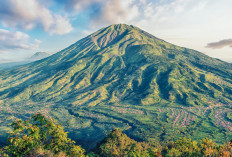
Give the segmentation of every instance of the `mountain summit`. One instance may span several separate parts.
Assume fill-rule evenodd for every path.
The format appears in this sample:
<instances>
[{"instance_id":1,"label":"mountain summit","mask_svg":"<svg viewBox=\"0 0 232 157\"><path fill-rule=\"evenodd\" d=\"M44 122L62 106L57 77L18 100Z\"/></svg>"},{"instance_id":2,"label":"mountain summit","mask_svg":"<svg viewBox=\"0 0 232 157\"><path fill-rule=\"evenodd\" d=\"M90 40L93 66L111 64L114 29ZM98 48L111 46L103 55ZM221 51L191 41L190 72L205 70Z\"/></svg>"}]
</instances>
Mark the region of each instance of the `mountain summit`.
<instances>
[{"instance_id":1,"label":"mountain summit","mask_svg":"<svg viewBox=\"0 0 232 157\"><path fill-rule=\"evenodd\" d=\"M212 58L197 51L177 46L160 39L134 26L119 24L104 28L82 39L65 49L47 58L22 66L0 72L0 99L2 111L1 116L26 117L33 113L38 112L51 116L64 124L72 136L88 146L92 143L93 145L104 137L104 131L117 127L125 130L131 136L138 139L155 140L169 140L173 137L178 137L187 134L195 139L214 136L217 142L223 142L222 138L232 137L232 119L230 106L232 102L232 68L231 64ZM4 118L2 125L12 119Z\"/></svg>"},{"instance_id":2,"label":"mountain summit","mask_svg":"<svg viewBox=\"0 0 232 157\"><path fill-rule=\"evenodd\" d=\"M46 52L37 52L30 57L29 58L30 61L35 61L40 60L49 56L50 56L50 54Z\"/></svg>"}]
</instances>

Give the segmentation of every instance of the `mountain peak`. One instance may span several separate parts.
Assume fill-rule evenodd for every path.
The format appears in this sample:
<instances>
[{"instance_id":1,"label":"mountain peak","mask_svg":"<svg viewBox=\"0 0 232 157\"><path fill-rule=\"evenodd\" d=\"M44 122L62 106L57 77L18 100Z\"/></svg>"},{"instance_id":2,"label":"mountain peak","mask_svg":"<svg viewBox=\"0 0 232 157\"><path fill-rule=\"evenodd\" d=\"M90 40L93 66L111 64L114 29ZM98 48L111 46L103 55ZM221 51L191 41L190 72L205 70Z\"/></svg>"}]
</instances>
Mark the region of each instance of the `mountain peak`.
<instances>
[{"instance_id":1,"label":"mountain peak","mask_svg":"<svg viewBox=\"0 0 232 157\"><path fill-rule=\"evenodd\" d=\"M32 55L29 59L29 60L34 61L42 59L47 57L51 55L50 54L46 52L36 52L36 53Z\"/></svg>"},{"instance_id":2,"label":"mountain peak","mask_svg":"<svg viewBox=\"0 0 232 157\"><path fill-rule=\"evenodd\" d=\"M92 39L99 48L102 48L110 45L121 39L127 35L134 27L129 25L123 24L114 24L116 25L111 25L107 27L101 29L95 33L91 35Z\"/></svg>"},{"instance_id":3,"label":"mountain peak","mask_svg":"<svg viewBox=\"0 0 232 157\"><path fill-rule=\"evenodd\" d=\"M120 30L124 30L128 29L132 30L130 29L135 29L136 27L132 25L124 24L115 24L111 25L107 27L105 27L105 29L109 28L120 31Z\"/></svg>"},{"instance_id":4,"label":"mountain peak","mask_svg":"<svg viewBox=\"0 0 232 157\"><path fill-rule=\"evenodd\" d=\"M144 35L147 36L149 36L149 38L156 38L152 35L151 35L140 29L139 28L132 25L122 24L116 24L103 28L96 32L91 35L90 36L94 42L99 48L103 48L107 46L109 46L123 39L127 40L128 38L133 39L142 40Z\"/></svg>"}]
</instances>

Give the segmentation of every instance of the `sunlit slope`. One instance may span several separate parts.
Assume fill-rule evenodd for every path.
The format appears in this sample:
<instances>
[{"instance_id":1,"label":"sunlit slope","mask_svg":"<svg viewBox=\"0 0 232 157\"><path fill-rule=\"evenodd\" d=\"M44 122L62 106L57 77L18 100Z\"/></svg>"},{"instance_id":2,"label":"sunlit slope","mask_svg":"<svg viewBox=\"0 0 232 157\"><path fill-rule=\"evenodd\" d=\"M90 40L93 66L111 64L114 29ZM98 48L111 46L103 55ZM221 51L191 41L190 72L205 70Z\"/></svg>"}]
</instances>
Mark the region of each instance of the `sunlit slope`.
<instances>
[{"instance_id":1,"label":"sunlit slope","mask_svg":"<svg viewBox=\"0 0 232 157\"><path fill-rule=\"evenodd\" d=\"M81 136L87 132L90 134L97 130L103 135L103 129L109 130L113 127L124 128L130 134L139 138L144 138L149 135L160 140L168 138L168 134L179 135L185 133L168 130L163 129L168 126L182 128L186 131L186 126L195 125L200 128L205 125L205 129L198 131L202 133L206 130L206 135L210 136L211 129L223 128L225 132L232 130L230 115L226 118L226 114L231 112L230 107L232 103L232 68L231 64L209 57L199 52L170 44L136 27L127 25L113 25L102 29L93 34L86 37L65 49L45 59L31 63L27 65L0 72L0 101L2 108L2 116L9 115L16 117L25 117L34 112L42 112L54 117L66 125L68 129ZM214 117L217 115L213 110L218 107L223 110L222 118ZM194 135L194 133L190 136L201 138L201 134ZM225 127L217 120L225 121ZM90 140L96 141L98 136L90 138ZM186 114L181 115L186 109ZM228 136L224 134L219 137ZM3 121L10 121L10 118ZM191 131L196 128L190 128ZM211 118L205 118L211 116Z\"/></svg>"}]
</instances>

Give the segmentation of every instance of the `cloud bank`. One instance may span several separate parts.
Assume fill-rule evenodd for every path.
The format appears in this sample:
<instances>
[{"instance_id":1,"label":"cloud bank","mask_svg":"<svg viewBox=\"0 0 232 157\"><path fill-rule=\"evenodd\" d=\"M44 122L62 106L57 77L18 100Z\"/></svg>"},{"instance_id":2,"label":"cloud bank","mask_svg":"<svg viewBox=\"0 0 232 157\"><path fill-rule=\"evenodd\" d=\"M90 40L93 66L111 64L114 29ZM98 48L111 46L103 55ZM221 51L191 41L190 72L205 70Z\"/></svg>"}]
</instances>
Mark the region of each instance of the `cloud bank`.
<instances>
[{"instance_id":1,"label":"cloud bank","mask_svg":"<svg viewBox=\"0 0 232 157\"><path fill-rule=\"evenodd\" d=\"M53 13L42 4L38 3L40 2L36 0L1 0L0 11L0 21L2 22L3 26L8 27L21 28L19 29L29 30L35 28L42 28L47 32L51 34L64 34L68 33L73 29L67 17L63 17L57 14Z\"/></svg>"},{"instance_id":2,"label":"cloud bank","mask_svg":"<svg viewBox=\"0 0 232 157\"><path fill-rule=\"evenodd\" d=\"M232 48L232 39L223 39L225 40L221 40L217 42L208 43L206 47L207 48L216 49L220 49L228 46Z\"/></svg>"},{"instance_id":3,"label":"cloud bank","mask_svg":"<svg viewBox=\"0 0 232 157\"><path fill-rule=\"evenodd\" d=\"M54 0L60 4L64 5L64 7L67 12L70 12L70 10L75 13L88 12L89 12L90 21L94 24L98 25L99 26L108 24L123 23L129 23L134 20L140 17L140 11L143 10L142 8L146 1L142 0L66 0L65 2L62 0Z\"/></svg>"},{"instance_id":4,"label":"cloud bank","mask_svg":"<svg viewBox=\"0 0 232 157\"><path fill-rule=\"evenodd\" d=\"M136 19L140 17L140 12L139 10L141 6L140 7L140 3L135 3L135 0L126 0L128 1L122 0L110 0L101 5L101 8L97 9L96 11L92 13L92 21L96 24L106 24L125 23L130 23Z\"/></svg>"},{"instance_id":5,"label":"cloud bank","mask_svg":"<svg viewBox=\"0 0 232 157\"><path fill-rule=\"evenodd\" d=\"M172 26L173 29L173 23L183 23L182 17L189 13L193 12L198 12L206 6L209 0L171 0L173 1L167 0L154 0L156 1L148 0L65 0L67 1L59 0L53 0L55 1L63 6L68 13L70 13L70 11L75 14L85 13L88 12L90 21L92 26L96 27L100 27L111 24L124 23L147 27L149 28L152 26L153 28L157 26L164 27Z\"/></svg>"},{"instance_id":6,"label":"cloud bank","mask_svg":"<svg viewBox=\"0 0 232 157\"><path fill-rule=\"evenodd\" d=\"M36 39L32 42L29 42L30 36L22 32L17 31L15 32L11 32L7 30L1 29L0 30L0 53L5 53L12 50L29 50L36 49L39 45L40 41Z\"/></svg>"}]
</instances>

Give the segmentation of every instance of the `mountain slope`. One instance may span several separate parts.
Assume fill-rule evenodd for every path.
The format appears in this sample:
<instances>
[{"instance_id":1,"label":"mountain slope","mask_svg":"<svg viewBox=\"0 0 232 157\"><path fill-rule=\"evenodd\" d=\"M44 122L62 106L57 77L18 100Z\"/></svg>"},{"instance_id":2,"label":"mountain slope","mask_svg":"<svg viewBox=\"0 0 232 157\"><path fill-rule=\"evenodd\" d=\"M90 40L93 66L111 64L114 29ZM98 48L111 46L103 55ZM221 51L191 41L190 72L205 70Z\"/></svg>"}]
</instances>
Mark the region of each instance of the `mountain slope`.
<instances>
[{"instance_id":1,"label":"mountain slope","mask_svg":"<svg viewBox=\"0 0 232 157\"><path fill-rule=\"evenodd\" d=\"M199 52L170 44L134 26L120 24L107 27L100 30L95 33L84 38L65 49L49 57L27 65L0 72L0 101L2 109L1 116L10 115L16 117L26 117L35 112L41 112L62 122L70 132L70 135L91 147L90 140L94 144L104 137L104 131L117 127L124 129L129 135L139 139L156 140L165 140L187 134L196 139L200 139L204 136L209 137L215 137L216 142L223 142L220 137L227 138L232 137L231 133L232 127L232 119L230 106L232 101L232 68L231 64L209 57ZM2 119L2 126L13 117Z\"/></svg>"}]
</instances>

